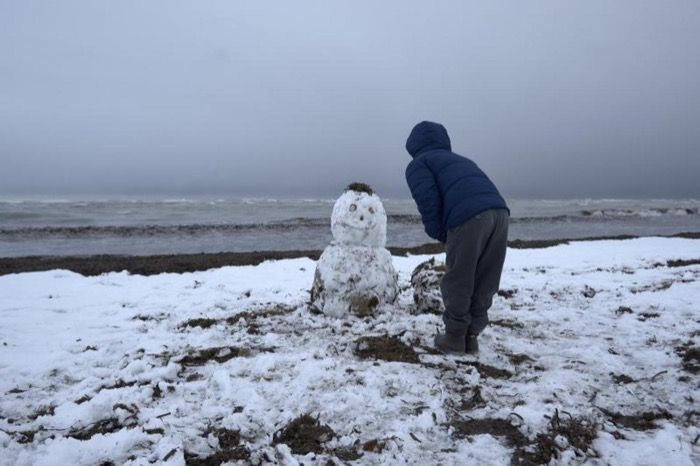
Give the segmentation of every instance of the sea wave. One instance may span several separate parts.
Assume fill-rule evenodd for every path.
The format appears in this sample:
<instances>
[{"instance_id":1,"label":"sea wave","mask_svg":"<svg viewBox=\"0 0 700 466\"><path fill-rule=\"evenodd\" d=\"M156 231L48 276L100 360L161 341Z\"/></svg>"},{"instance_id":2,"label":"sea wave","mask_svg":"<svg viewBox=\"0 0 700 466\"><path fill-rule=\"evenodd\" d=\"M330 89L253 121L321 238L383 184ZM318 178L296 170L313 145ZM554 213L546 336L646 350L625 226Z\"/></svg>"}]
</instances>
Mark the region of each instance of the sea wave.
<instances>
[{"instance_id":1,"label":"sea wave","mask_svg":"<svg viewBox=\"0 0 700 466\"><path fill-rule=\"evenodd\" d=\"M588 217L658 217L666 215L684 216L685 215L697 215L700 209L698 208L685 207L675 208L670 207L668 208L650 208L628 209L604 209L582 210L581 215Z\"/></svg>"},{"instance_id":2,"label":"sea wave","mask_svg":"<svg viewBox=\"0 0 700 466\"><path fill-rule=\"evenodd\" d=\"M159 224L139 225L40 226L34 227L0 228L0 236L6 239L11 238L44 237L52 236L73 237L106 236L149 236L196 235L216 233L233 233L251 231L292 231L307 228L315 229L324 228L330 229L330 221L326 218L294 218L282 221L263 223L229 224L185 224L163 225ZM420 217L408 215L397 215L389 221L404 224L420 223Z\"/></svg>"},{"instance_id":3,"label":"sea wave","mask_svg":"<svg viewBox=\"0 0 700 466\"><path fill-rule=\"evenodd\" d=\"M32 227L8 228L0 229L0 237L7 239L20 239L57 236L75 238L79 237L112 236L124 237L135 236L178 236L197 235L217 233L234 233L238 232L270 230L277 231L289 231L301 229L302 225L296 224L180 224L176 225L149 225L127 226L76 226L58 227L54 226L44 227ZM304 226L312 227L315 226L308 223Z\"/></svg>"},{"instance_id":4,"label":"sea wave","mask_svg":"<svg viewBox=\"0 0 700 466\"><path fill-rule=\"evenodd\" d=\"M0 236L4 239L20 239L50 237L68 237L72 238L83 237L108 236L126 237L131 236L187 236L211 234L227 234L258 231L281 232L308 229L330 229L330 223L328 218L295 217L282 220L257 223L212 223L112 225L23 226L7 228L0 228ZM685 209L644 209L636 210L616 209L584 211L577 215L511 217L510 224L545 224L568 223L596 223L627 219L635 217L641 218L656 217L664 215L698 215L698 209L687 208ZM421 221L420 215L404 214L392 214L388 216L388 225L419 225Z\"/></svg>"}]
</instances>

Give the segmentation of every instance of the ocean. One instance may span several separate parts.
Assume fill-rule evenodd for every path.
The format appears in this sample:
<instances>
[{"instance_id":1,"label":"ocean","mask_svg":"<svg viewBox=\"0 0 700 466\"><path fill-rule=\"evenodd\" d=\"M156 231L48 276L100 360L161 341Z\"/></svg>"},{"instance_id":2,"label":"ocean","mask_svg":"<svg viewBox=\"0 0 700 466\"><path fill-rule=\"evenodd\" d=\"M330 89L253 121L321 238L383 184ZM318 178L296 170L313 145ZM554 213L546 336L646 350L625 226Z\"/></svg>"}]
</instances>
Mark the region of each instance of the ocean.
<instances>
[{"instance_id":1,"label":"ocean","mask_svg":"<svg viewBox=\"0 0 700 466\"><path fill-rule=\"evenodd\" d=\"M323 249L331 239L329 221L334 199L197 199L0 199L0 257L59 255L63 256L107 254L134 255L312 249ZM684 232L700 232L700 199L594 200L590 199L542 200L508 199L511 210L510 239L532 240L629 235L643 236L668 235ZM416 207L411 199L383 199L388 218L388 245L406 247L414 246L433 241L424 234Z\"/></svg>"}]
</instances>

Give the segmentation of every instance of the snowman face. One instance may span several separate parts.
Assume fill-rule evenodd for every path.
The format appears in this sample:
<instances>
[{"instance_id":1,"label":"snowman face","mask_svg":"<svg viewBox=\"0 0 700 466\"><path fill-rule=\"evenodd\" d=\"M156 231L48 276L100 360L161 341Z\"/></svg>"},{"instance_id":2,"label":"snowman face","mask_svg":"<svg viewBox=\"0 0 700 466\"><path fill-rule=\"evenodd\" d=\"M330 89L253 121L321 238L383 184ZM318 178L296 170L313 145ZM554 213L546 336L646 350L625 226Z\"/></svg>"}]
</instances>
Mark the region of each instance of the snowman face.
<instances>
[{"instance_id":1,"label":"snowman face","mask_svg":"<svg viewBox=\"0 0 700 466\"><path fill-rule=\"evenodd\" d=\"M339 197L334 206L331 221L331 227L334 239L337 243L380 247L384 247L386 240L386 215L382 203L378 196L356 191L346 191Z\"/></svg>"}]
</instances>

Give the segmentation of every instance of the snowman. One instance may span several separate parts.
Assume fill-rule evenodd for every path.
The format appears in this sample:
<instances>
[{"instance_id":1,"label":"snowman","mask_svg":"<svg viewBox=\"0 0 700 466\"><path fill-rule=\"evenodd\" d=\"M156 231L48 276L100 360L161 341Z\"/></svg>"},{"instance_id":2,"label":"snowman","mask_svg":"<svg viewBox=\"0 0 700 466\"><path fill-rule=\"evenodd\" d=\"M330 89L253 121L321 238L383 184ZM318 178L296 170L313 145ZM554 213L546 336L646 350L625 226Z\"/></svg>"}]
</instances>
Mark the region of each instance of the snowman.
<instances>
[{"instance_id":1,"label":"snowman","mask_svg":"<svg viewBox=\"0 0 700 466\"><path fill-rule=\"evenodd\" d=\"M386 237L386 214L380 199L367 184L352 183L335 203L331 218L332 242L323 252L317 264L311 295L310 309L334 317L342 317L350 313L361 317L372 315L377 306L394 303L398 293L397 274L393 266L391 254L385 249Z\"/></svg>"}]
</instances>

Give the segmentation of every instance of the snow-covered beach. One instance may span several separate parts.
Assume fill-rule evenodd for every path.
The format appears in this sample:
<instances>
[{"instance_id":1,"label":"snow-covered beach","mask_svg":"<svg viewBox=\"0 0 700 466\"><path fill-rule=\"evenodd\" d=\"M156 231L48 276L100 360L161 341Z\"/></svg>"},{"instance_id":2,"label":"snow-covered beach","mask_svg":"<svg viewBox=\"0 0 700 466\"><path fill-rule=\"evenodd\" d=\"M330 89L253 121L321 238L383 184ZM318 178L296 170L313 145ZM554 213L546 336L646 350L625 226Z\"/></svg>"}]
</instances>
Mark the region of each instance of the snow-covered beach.
<instances>
[{"instance_id":1,"label":"snow-covered beach","mask_svg":"<svg viewBox=\"0 0 700 466\"><path fill-rule=\"evenodd\" d=\"M509 249L500 292L490 313L492 324L484 334L479 358L436 355L430 349L431 338L441 324L439 315L414 315L409 278L414 267L431 256L393 257L402 291L395 306L380 308L373 317L336 319L310 313L306 307L316 262L307 258L268 261L255 266L225 267L200 272L143 276L122 272L86 277L62 269L0 276L0 464L16 465L171 464L214 464L226 460L248 464L503 464L551 459L558 464L690 465L700 463L700 355L700 240L677 238L641 238L621 241L576 242L543 249Z\"/></svg>"}]
</instances>

